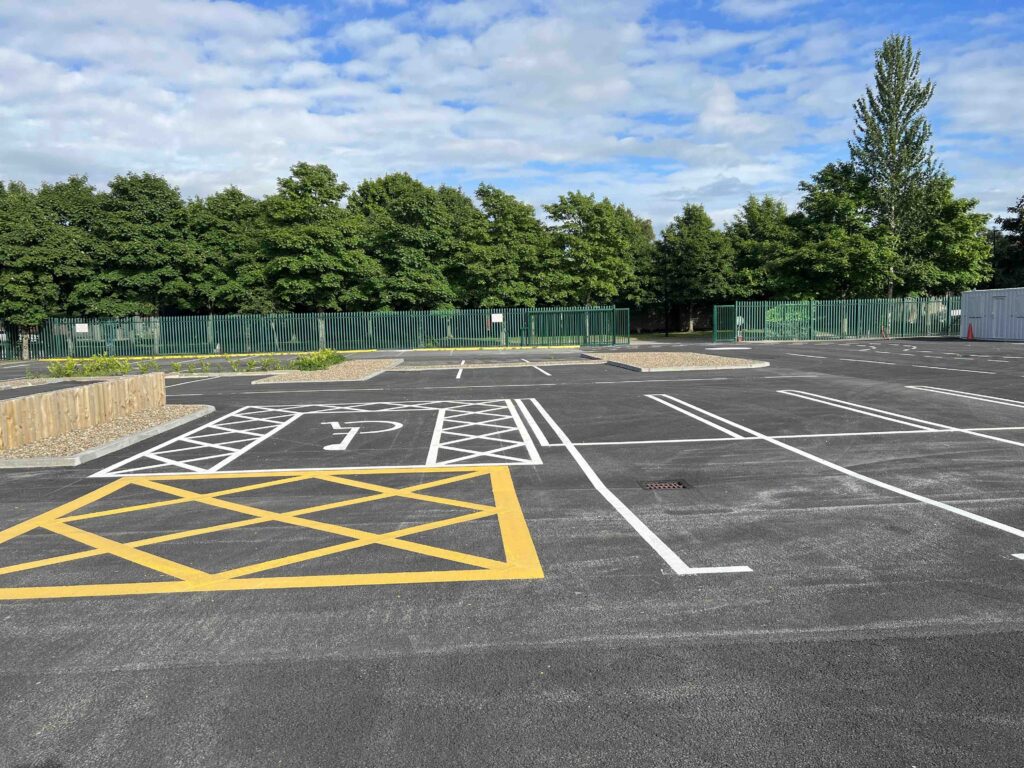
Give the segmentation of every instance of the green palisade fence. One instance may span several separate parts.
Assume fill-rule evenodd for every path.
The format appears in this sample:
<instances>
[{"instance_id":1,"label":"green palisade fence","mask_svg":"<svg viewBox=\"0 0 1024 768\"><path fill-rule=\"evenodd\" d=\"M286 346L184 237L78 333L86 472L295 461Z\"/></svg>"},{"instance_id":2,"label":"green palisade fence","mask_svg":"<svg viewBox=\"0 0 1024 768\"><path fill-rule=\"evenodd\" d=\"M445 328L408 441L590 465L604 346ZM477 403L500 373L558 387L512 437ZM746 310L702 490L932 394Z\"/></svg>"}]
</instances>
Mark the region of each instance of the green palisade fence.
<instances>
[{"instance_id":1,"label":"green palisade fence","mask_svg":"<svg viewBox=\"0 0 1024 768\"><path fill-rule=\"evenodd\" d=\"M518 308L433 311L211 315L116 318L51 318L29 337L31 358L84 357L99 354L123 356L236 354L314 351L325 347L340 350L389 350L441 348L582 345L603 346L629 343L629 310L610 307L574 307L566 308ZM15 333L0 348L0 354L14 356L20 353ZM502 322L491 322L494 314L502 314Z\"/></svg>"},{"instance_id":2,"label":"green palisade fence","mask_svg":"<svg viewBox=\"0 0 1024 768\"><path fill-rule=\"evenodd\" d=\"M871 338L896 338L942 336L958 336L960 327L960 296L930 298L870 299L808 301L741 301L731 305L716 306L714 310L714 341L817 340Z\"/></svg>"}]
</instances>

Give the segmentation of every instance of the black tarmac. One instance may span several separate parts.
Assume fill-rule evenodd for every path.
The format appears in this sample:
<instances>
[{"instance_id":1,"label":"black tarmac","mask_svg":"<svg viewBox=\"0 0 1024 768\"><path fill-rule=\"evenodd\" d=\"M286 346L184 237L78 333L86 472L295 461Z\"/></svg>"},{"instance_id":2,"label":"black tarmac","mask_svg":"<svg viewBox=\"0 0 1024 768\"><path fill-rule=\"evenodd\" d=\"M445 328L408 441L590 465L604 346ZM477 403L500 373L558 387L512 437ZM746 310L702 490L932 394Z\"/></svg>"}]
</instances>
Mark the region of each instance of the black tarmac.
<instances>
[{"instance_id":1,"label":"black tarmac","mask_svg":"<svg viewBox=\"0 0 1024 768\"><path fill-rule=\"evenodd\" d=\"M360 383L257 385L243 377L178 379L168 402L212 404L227 430L251 430L226 450L219 473L285 473L311 469L412 467L406 486L438 476L422 469L441 430L440 457L464 456L452 466L506 465L544 577L282 588L12 599L16 589L49 585L46 568L12 572L9 566L54 555L52 533L36 528L0 544L0 766L919 766L1015 766L1024 763L1024 389L1024 344L923 340L682 346L771 362L770 368L645 374L599 365L390 372ZM0 471L0 531L58 507L169 457L208 471L221 460L167 441L198 429L194 424L75 469ZM330 545L337 537L272 521L241 529L243 538L217 534L147 547L149 552L209 573ZM258 575L318 576L345 567L373 573L424 571L416 553L371 544L358 561L309 560ZM379 513L352 512L344 523L376 535L437 518L415 498L384 494ZM60 565L60 585L154 581L138 566L108 554ZM337 487L313 484L247 490L244 503L279 514L339 499ZM93 517L91 531L119 542L166 534L181 523L173 514ZM415 541L501 561L510 532L493 526ZM442 437L439 410L460 414L465 442ZM508 445L486 440L487 425L517 420ZM147 504L152 490L130 485L121 504ZM445 498L492 503L481 489ZM355 421L365 422L344 449L335 449ZM645 490L643 483L671 481L683 489ZM652 541L685 563L681 572ZM274 432L258 418L288 421ZM179 504L183 516L210 513ZM517 350L507 358L543 359Z\"/></svg>"}]
</instances>

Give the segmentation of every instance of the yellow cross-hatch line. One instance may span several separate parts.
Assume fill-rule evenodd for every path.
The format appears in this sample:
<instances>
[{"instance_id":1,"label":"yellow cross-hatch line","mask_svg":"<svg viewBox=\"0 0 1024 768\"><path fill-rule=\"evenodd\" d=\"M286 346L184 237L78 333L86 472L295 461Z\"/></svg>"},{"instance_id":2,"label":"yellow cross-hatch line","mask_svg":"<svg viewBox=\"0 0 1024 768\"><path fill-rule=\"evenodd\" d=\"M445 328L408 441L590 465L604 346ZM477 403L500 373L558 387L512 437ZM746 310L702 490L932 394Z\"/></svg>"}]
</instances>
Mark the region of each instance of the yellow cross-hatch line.
<instances>
[{"instance_id":1,"label":"yellow cross-hatch line","mask_svg":"<svg viewBox=\"0 0 1024 768\"><path fill-rule=\"evenodd\" d=\"M254 473L195 474L122 477L79 498L0 531L0 545L38 530L53 533L88 549L0 567L0 599L15 599L126 595L437 582L543 578L543 573L507 465L466 468L431 467ZM144 548L269 523L281 523L340 537L339 543L223 570L202 570L150 552ZM76 526L76 522L127 515L192 503L240 515L238 520L165 533L129 541L117 541ZM465 566L461 569L326 573L304 576L255 576L280 568L370 546L378 545ZM4 577L103 555L113 556L159 575L160 580L116 583L58 583L48 586L2 586ZM389 532L372 532L308 517L314 513L389 500L401 499L465 510L462 514L404 527L400 519ZM497 519L505 560L500 560L407 539L411 536L493 517ZM329 499L324 503L278 512L232 500L231 496L259 491L269 492L307 480L321 481ZM169 497L161 500L82 512L130 485ZM479 478L487 478L493 503L443 497L444 487ZM397 488L372 482L374 475L437 475L432 479ZM237 480L239 484L209 492L176 486L182 480L197 486L208 480ZM356 498L330 499L332 485L366 492ZM189 508L182 508L182 519L188 522Z\"/></svg>"}]
</instances>

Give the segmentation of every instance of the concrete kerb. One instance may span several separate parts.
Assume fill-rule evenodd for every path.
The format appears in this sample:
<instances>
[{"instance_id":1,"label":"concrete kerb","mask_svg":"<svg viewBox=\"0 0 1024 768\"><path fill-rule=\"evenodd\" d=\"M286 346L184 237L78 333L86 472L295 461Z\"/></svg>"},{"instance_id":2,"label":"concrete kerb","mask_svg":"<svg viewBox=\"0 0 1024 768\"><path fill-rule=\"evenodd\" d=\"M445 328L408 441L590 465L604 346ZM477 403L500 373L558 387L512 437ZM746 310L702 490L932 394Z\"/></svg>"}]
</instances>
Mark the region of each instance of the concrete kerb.
<instances>
[{"instance_id":1,"label":"concrete kerb","mask_svg":"<svg viewBox=\"0 0 1024 768\"><path fill-rule=\"evenodd\" d=\"M542 360L526 362L520 361L514 361L495 363L467 363L463 365L456 363L448 363L431 365L414 363L397 368L397 372L414 372L444 370L471 369L504 368L564 366L577 365L591 365L602 364L606 361L588 358L576 360Z\"/></svg>"},{"instance_id":2,"label":"concrete kerb","mask_svg":"<svg viewBox=\"0 0 1024 768\"><path fill-rule=\"evenodd\" d=\"M195 412L152 427L70 456L28 458L24 459L0 459L0 469L45 468L74 467L128 447L211 414L216 410L213 405L201 405Z\"/></svg>"}]
</instances>

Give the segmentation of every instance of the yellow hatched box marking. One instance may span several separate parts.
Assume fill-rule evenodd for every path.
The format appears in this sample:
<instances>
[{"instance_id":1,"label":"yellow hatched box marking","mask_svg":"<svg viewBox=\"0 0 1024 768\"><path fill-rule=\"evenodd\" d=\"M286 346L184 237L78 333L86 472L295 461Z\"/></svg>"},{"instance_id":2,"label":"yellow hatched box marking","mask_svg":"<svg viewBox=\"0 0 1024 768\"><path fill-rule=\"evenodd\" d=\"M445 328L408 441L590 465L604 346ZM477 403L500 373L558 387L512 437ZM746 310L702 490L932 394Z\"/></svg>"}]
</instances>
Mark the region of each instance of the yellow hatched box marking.
<instances>
[{"instance_id":1,"label":"yellow hatched box marking","mask_svg":"<svg viewBox=\"0 0 1024 768\"><path fill-rule=\"evenodd\" d=\"M466 468L424 468L167 475L123 477L81 497L0 532L0 553L5 543L34 531L45 530L88 548L81 551L0 567L0 584L4 576L109 554L171 579L149 582L61 584L52 586L0 587L0 599L57 598L314 587L543 578L543 572L512 483L507 465ZM144 547L269 523L282 523L338 536L344 540L336 544L217 572L198 569L146 551ZM117 541L75 526L75 522L191 503L239 514L238 520L129 541ZM252 576L274 569L368 546L379 545L466 566L462 569L322 574L303 576ZM464 509L464 514L378 533L307 517L312 513L380 501L391 497ZM364 491L364 495L282 512L266 510L231 498L242 493L297 483L308 479ZM486 518L497 518L505 560L494 559L410 540L409 536ZM167 497L158 501L78 512L128 486L137 486ZM445 497L445 488L479 477L489 478L493 505ZM400 488L374 483L373 475L438 475L433 479ZM195 484L205 479L238 480L239 484L206 493L176 486L178 480Z\"/></svg>"}]
</instances>

